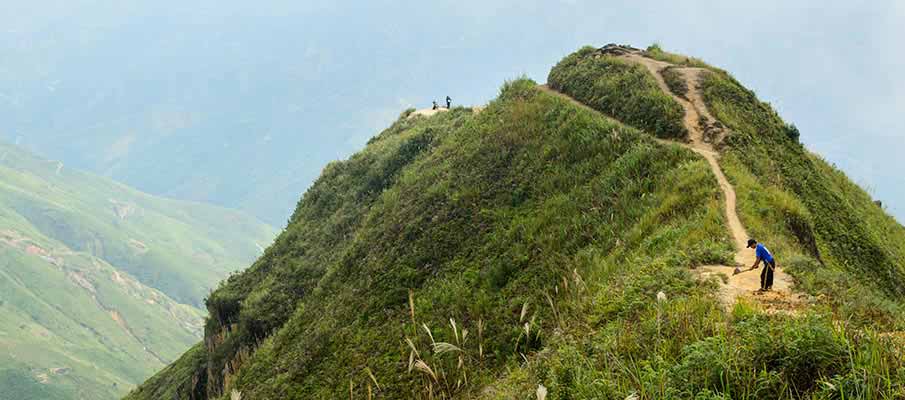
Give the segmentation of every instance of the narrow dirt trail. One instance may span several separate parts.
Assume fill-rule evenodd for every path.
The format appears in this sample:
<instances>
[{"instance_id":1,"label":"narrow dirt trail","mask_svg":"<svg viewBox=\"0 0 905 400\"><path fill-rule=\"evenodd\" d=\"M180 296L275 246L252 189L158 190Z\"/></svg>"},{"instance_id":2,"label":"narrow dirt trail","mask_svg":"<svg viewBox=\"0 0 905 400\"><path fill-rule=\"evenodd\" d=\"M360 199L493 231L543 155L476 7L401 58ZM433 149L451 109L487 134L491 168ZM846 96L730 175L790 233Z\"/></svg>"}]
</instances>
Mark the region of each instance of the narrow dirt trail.
<instances>
[{"instance_id":1,"label":"narrow dirt trail","mask_svg":"<svg viewBox=\"0 0 905 400\"><path fill-rule=\"evenodd\" d=\"M689 133L690 144L684 145L699 154L707 160L718 181L726 202L724 212L737 250L735 262L750 266L754 261L753 252L744 250L749 237L740 220L736 211L737 207L737 198L734 188L729 182L719 165L718 159L719 155L710 143L705 142L703 133L699 123L702 117L710 120L714 119L706 111L697 83L700 76L700 69L682 68L678 70L686 81L689 89L687 96L691 101L687 100L672 93L659 71L672 65L634 54L623 57L645 66L654 77L663 92L672 96L677 102L683 106L685 113L684 124Z\"/></svg>"},{"instance_id":2,"label":"narrow dirt trail","mask_svg":"<svg viewBox=\"0 0 905 400\"><path fill-rule=\"evenodd\" d=\"M642 65L653 75L662 91L668 94L685 109L684 124L689 133L690 143L684 145L704 157L708 162L718 182L725 199L724 214L736 248L735 261L745 272L732 276L733 266L701 266L702 275L716 275L723 274L729 278L725 281L720 279L720 292L721 300L725 306L730 307L743 297L759 304L768 312L787 312L794 311L799 300L792 292L793 279L779 266L775 269L773 291L759 294L761 269L747 272L747 268L755 262L754 250L746 248L746 242L749 237L737 214L737 198L734 188L727 179L719 164L719 154L710 142L706 142L702 121L709 124L717 121L709 112L703 99L699 83L706 70L701 68L681 67L635 54L628 54L622 57ZM666 83L661 72L669 66L681 74L688 88L687 100L673 93Z\"/></svg>"},{"instance_id":3,"label":"narrow dirt trail","mask_svg":"<svg viewBox=\"0 0 905 400\"><path fill-rule=\"evenodd\" d=\"M794 312L800 301L791 291L793 279L779 267L775 270L773 291L759 294L761 269L750 271L746 271L755 261L754 249L746 249L746 243L749 237L737 214L737 197L734 189L719 165L719 153L706 138L701 122L713 123L717 121L708 111L699 87L700 76L707 71L701 68L680 67L664 62L648 58L638 53L631 53L620 57L641 65L648 69L663 92L673 97L685 110L683 122L689 133L689 142L685 143L662 140L657 141L679 144L702 156L708 163L717 180L725 201L724 214L736 249L735 266L711 265L698 267L702 276L725 275L727 279L717 279L720 283L720 300L726 308L730 308L741 298L749 299L754 303L760 304L766 312ZM667 67L671 67L680 73L688 87L687 100L675 94L670 90L660 72ZM559 96L594 112L600 112L568 96L543 85L540 89ZM731 274L736 266L741 266L745 272L735 275Z\"/></svg>"}]
</instances>

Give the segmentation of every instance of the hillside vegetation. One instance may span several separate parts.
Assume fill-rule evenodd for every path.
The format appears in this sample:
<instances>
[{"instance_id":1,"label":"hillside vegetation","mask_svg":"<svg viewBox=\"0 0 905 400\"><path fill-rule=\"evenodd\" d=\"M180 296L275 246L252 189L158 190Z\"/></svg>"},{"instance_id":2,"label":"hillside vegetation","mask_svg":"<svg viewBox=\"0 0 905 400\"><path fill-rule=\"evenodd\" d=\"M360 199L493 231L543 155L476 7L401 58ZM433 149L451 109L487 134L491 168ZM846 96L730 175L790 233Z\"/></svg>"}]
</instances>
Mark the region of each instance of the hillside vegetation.
<instances>
[{"instance_id":1,"label":"hillside vegetation","mask_svg":"<svg viewBox=\"0 0 905 400\"><path fill-rule=\"evenodd\" d=\"M133 392L126 399L276 399L345 398L431 399L448 398L527 399L546 392L546 399L620 399L897 398L905 395L901 306L894 285L903 275L901 252L905 231L841 174L804 150L777 115L717 68L703 84L712 113L731 130L722 146L721 165L738 191L740 216L749 232L765 240L796 279L803 300L789 312L766 313L759 303L743 299L727 308L718 297L719 277L705 278L694 267L732 263L734 250L724 218L722 193L707 161L683 146L654 139L686 137L683 107L661 89L645 68L586 47L562 60L551 72L549 86L588 106L542 89L526 78L505 84L499 97L477 114L465 108L426 117L404 115L349 160L331 164L300 202L287 229L251 268L228 279L208 297L204 341ZM865 226L842 235L824 223L842 212ZM788 168L763 155L787 148ZM832 195L846 206L824 206L817 195ZM896 280L879 282L884 273ZM728 84L741 92L719 89Z\"/></svg>"},{"instance_id":2,"label":"hillside vegetation","mask_svg":"<svg viewBox=\"0 0 905 400\"><path fill-rule=\"evenodd\" d=\"M551 88L570 95L577 100L618 119L623 122L663 138L685 138L688 133L682 122L684 113L681 106L660 90L656 82L643 67L617 57L600 54L594 47L584 47L577 52L568 56L554 66L549 75L548 82Z\"/></svg>"},{"instance_id":3,"label":"hillside vegetation","mask_svg":"<svg viewBox=\"0 0 905 400\"><path fill-rule=\"evenodd\" d=\"M37 158L21 149L0 143L0 166L4 180L0 183L2 211L12 218L20 218L41 234L59 241L74 251L88 253L104 260L129 273L148 286L158 289L177 301L199 307L207 293L225 274L251 262L269 242L274 233L271 227L238 212L196 203L176 201L148 195L112 181L70 169L56 162Z\"/></svg>"},{"instance_id":4,"label":"hillside vegetation","mask_svg":"<svg viewBox=\"0 0 905 400\"><path fill-rule=\"evenodd\" d=\"M39 159L14 146L0 145L0 348L0 399L115 399L184 352L202 333L203 313L196 305L206 291L229 272L249 264L257 252L255 242L266 245L272 229L238 213L208 206L167 200L146 195L105 179L70 170L54 162Z\"/></svg>"},{"instance_id":5,"label":"hillside vegetation","mask_svg":"<svg viewBox=\"0 0 905 400\"><path fill-rule=\"evenodd\" d=\"M726 139L726 157L730 178L744 184L736 184L745 199L741 201L741 215L746 224L755 227L754 235L770 238L787 253L796 254L790 259L792 271L812 295L828 297L834 305L847 309L838 317L849 320L853 318L868 325L883 323L886 329L905 329L905 312L901 300L905 294L905 229L872 200L866 192L846 178L843 173L808 151L797 142L797 129L781 120L768 104L758 101L754 94L725 73L712 73L701 83L708 106L716 116L733 131Z\"/></svg>"}]
</instances>

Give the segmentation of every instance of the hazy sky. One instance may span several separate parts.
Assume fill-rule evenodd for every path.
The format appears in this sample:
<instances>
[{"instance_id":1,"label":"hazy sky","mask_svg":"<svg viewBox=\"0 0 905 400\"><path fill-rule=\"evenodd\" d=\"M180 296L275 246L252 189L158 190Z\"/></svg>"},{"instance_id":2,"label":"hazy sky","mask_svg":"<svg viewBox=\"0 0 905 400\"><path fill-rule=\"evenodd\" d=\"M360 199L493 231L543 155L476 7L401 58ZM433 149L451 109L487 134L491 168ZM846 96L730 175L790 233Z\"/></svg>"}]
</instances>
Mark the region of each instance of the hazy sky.
<instances>
[{"instance_id":1,"label":"hazy sky","mask_svg":"<svg viewBox=\"0 0 905 400\"><path fill-rule=\"evenodd\" d=\"M847 172L850 177L887 205L900 221L905 220L905 177L898 172L905 170L905 29L905 2L893 0L864 2L852 1L648 1L612 2L567 0L559 2L507 2L508 6L494 7L483 1L456 1L458 13L450 26L443 14L449 9L438 8L435 41L425 42L424 47L451 47L460 52L464 73L455 75L456 83L438 79L435 93L457 89L462 81L470 91L453 95L473 102L491 96L496 82L522 72L542 82L550 66L567 53L582 44L602 45L608 42L627 43L642 46L657 41L670 50L699 57L731 72L744 84L757 92L760 98L773 104L785 119L799 126L804 144ZM470 36L467 26L493 24L499 28L494 34L481 38ZM498 50L500 56L476 58L467 56L470 48Z\"/></svg>"},{"instance_id":2,"label":"hazy sky","mask_svg":"<svg viewBox=\"0 0 905 400\"><path fill-rule=\"evenodd\" d=\"M0 44L17 49L37 39L22 56L0 53L0 73L14 71L46 86L62 79L53 77L73 65L91 65L84 74L98 73L98 82L109 80L167 82L179 87L205 79L216 84L239 82L230 108L253 102L263 108L310 110L256 118L279 118L281 123L267 129L291 132L299 148L322 144L311 161L277 173L306 177L299 182L309 182L325 160L347 157L409 106L423 107L450 94L455 103L481 104L494 97L503 81L523 74L543 83L552 64L582 45L601 46L612 41L642 47L658 41L665 49L695 56L727 70L801 129L803 143L848 173L851 178L882 200L900 220L905 220L905 178L899 173L905 166L905 102L905 2L894 0L864 2L842 1L579 1L494 1L490 0L412 1L194 1L0 1ZM280 92L282 86L299 85L291 104L282 104L282 97L263 103L261 97ZM147 100L141 96L117 103L129 105L110 113L134 114ZM0 90L7 100L23 96L16 85L8 82ZM36 54L41 54L46 73L26 74ZM179 93L183 109L205 86ZM132 40L135 54L161 52L149 61L121 49ZM204 99L206 115L214 115L218 97ZM128 84L116 85L118 96L135 95ZM205 69L173 68L178 63L205 64ZM120 44L114 47L95 45L115 36ZM39 41L50 34L79 40ZM174 96L172 91L160 90L156 97ZM214 74L217 68L242 74ZM304 189L293 186L289 198ZM222 119L235 113L225 107ZM9 115L20 115L21 109L9 109Z\"/></svg>"}]
</instances>

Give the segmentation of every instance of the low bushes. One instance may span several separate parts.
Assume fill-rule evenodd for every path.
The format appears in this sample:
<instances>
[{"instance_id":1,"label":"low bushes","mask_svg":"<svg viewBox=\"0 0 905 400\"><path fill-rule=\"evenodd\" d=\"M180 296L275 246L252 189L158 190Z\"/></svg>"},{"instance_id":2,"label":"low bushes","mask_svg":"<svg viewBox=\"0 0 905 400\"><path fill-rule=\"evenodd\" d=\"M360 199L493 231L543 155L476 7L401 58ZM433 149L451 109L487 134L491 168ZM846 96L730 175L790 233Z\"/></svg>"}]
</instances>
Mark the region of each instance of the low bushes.
<instances>
[{"instance_id":1,"label":"low bushes","mask_svg":"<svg viewBox=\"0 0 905 400\"><path fill-rule=\"evenodd\" d=\"M672 97L660 90L653 76L642 66L611 56L598 54L595 48L585 47L563 59L551 71L548 77L548 83L551 88L566 94L595 109L626 123L662 138L685 138L688 133L683 124L684 110Z\"/></svg>"}]
</instances>

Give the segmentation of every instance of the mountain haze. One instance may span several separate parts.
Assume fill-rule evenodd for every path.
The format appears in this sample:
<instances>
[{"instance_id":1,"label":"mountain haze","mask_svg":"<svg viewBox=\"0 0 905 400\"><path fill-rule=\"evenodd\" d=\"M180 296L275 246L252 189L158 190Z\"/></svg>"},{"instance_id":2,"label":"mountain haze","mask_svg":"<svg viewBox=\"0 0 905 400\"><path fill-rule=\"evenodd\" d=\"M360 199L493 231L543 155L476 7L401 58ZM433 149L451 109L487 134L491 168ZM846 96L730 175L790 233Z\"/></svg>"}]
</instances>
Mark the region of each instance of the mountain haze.
<instances>
[{"instance_id":1,"label":"mountain haze","mask_svg":"<svg viewBox=\"0 0 905 400\"><path fill-rule=\"evenodd\" d=\"M896 200L905 197L905 182L895 155L905 147L885 144L901 141L905 123L892 116L902 109L905 81L894 71L905 62L902 53L889 51L904 34L905 6L894 0L859 3L836 1L819 6L773 1L762 7L736 1L706 8L693 1L645 1L601 6L596 1L580 0L554 5L538 1L436 1L428 8L417 2L370 1L347 4L320 1L251 3L237 0L201 0L187 4L170 0L35 0L8 3L0 18L0 50L5 56L0 69L0 136L42 156L112 178L148 193L239 208L275 226L283 227L296 202L326 162L347 157L409 105L425 106L449 93L457 104L487 102L503 79L525 73L538 78L575 43L610 35L638 43L665 40L666 44L721 60L785 114L795 117L809 144L867 188L901 219L905 213ZM845 26L869 26L852 35ZM736 24L738 15L750 16L743 25ZM862 52L870 58L848 56ZM356 28L336 30L337 25Z\"/></svg>"},{"instance_id":2,"label":"mountain haze","mask_svg":"<svg viewBox=\"0 0 905 400\"><path fill-rule=\"evenodd\" d=\"M329 83L308 66L329 55L306 50L306 42L288 40L297 21L279 20L255 24L267 19L253 10L258 7L204 1L185 8L175 2L121 1L98 7L96 1L74 0L69 4L19 5L9 15L18 15L0 39L0 49L7 55L0 81L0 137L44 156L120 181L146 192L173 198L210 203L243 210L275 226L282 226L300 194L310 184L319 165L337 157L336 152L354 132L336 132L306 141L304 137L349 120L336 110L349 111L335 95L324 100L308 94L329 92ZM311 121L300 132L299 119ZM173 6L186 12L171 13Z\"/></svg>"},{"instance_id":3,"label":"mountain haze","mask_svg":"<svg viewBox=\"0 0 905 400\"><path fill-rule=\"evenodd\" d=\"M59 162L37 158L19 147L0 143L0 322L0 399L115 399L184 351L201 336L204 312L199 307L205 294L230 272L247 266L273 236L273 228L238 212L205 205L165 199L148 195L107 179L73 170Z\"/></svg>"},{"instance_id":4,"label":"mountain haze","mask_svg":"<svg viewBox=\"0 0 905 400\"><path fill-rule=\"evenodd\" d=\"M694 398L894 398L905 395L905 340L905 229L839 171L801 145L798 130L726 72L694 58L669 53L654 45L644 50L611 45L582 48L552 67L545 86L524 78L504 83L498 97L482 108L459 107L427 116L409 109L349 160L331 163L301 199L286 228L251 268L231 276L206 298L205 339L131 393L126 399L483 398L487 399ZM767 244L779 261L774 291L757 294L757 271L731 275L736 264L750 263L752 250L744 248L747 234Z\"/></svg>"}]
</instances>

